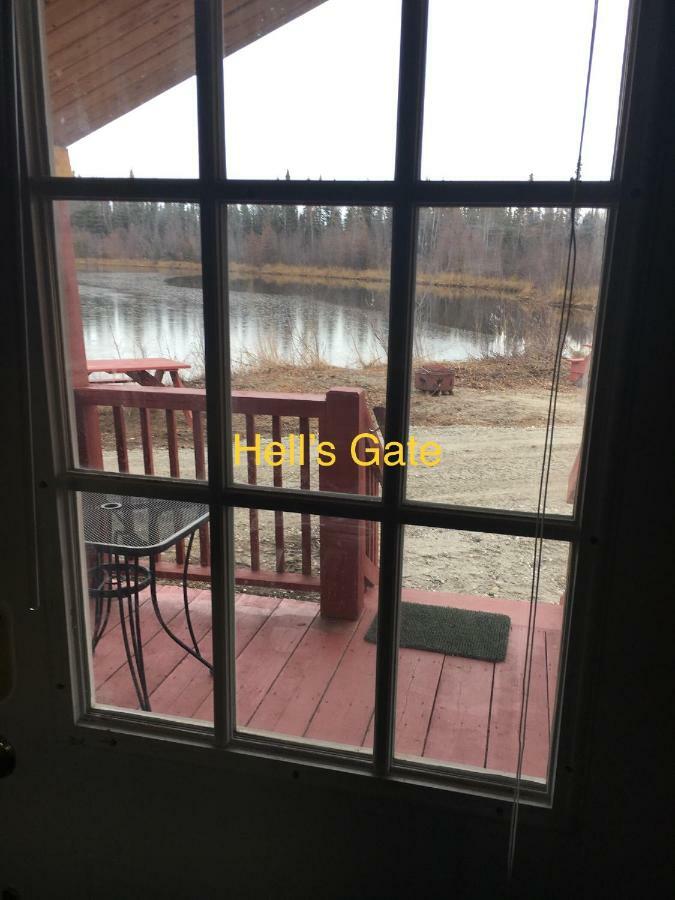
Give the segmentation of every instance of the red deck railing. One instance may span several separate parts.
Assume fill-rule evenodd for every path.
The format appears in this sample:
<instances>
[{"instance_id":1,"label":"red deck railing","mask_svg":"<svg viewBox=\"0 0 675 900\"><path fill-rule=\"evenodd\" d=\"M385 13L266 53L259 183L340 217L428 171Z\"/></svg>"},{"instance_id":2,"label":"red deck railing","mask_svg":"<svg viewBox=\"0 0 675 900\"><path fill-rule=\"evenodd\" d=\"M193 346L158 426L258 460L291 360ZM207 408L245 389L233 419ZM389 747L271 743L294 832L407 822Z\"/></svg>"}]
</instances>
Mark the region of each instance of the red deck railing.
<instances>
[{"instance_id":1,"label":"red deck railing","mask_svg":"<svg viewBox=\"0 0 675 900\"><path fill-rule=\"evenodd\" d=\"M283 511L274 511L275 567L265 569L261 563L259 510L249 509L249 566L238 566L235 571L236 582L243 584L320 592L322 615L354 619L361 615L365 585L378 583L378 541L377 522L321 517L319 527L319 565L316 573L312 555L312 520L309 514L300 515L299 565L288 565L288 538ZM118 472L130 472L127 410L137 410L144 473L155 474L155 451L160 448L168 454L169 473L174 479L182 476L176 413L189 413L194 478L206 479L205 423L206 395L204 389L94 383L75 389L80 465L104 470L100 414L103 409L111 410ZM351 458L351 442L358 433L373 431L373 424L362 389L340 388L321 394L290 394L238 391L232 393L232 414L243 417L244 427L240 437L249 446L254 443L258 416L271 418L271 440L281 441L285 425L293 434L304 435L308 447L312 421L317 423L318 440L335 444L335 463L312 472L312 456L308 452L299 468L299 486L302 491L318 485L319 490L375 496L379 493L380 471L374 466L357 466ZM206 524L200 531L199 563L190 562L189 577L195 580L210 580L208 528ZM186 551L181 542L176 548L176 560L159 559L156 570L166 578L181 575ZM259 483L259 468L253 453L247 453L246 480L252 485ZM284 487L284 465L273 467L273 486ZM159 428L150 413L155 409L164 412L163 427Z\"/></svg>"}]
</instances>

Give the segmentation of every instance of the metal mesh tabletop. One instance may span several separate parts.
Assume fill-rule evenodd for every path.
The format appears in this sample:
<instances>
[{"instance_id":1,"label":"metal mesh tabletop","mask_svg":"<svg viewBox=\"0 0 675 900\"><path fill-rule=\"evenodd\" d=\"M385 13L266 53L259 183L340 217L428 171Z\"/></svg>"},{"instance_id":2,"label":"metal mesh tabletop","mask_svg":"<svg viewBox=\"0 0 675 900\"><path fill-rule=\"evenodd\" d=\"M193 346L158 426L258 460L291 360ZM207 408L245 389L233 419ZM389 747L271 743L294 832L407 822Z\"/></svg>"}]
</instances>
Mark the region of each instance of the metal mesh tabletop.
<instances>
[{"instance_id":1,"label":"metal mesh tabletop","mask_svg":"<svg viewBox=\"0 0 675 900\"><path fill-rule=\"evenodd\" d=\"M208 519L209 511L207 505L190 502L82 492L82 503L84 539L88 545L102 549L110 549L128 555L141 555L160 552L175 544L178 540L191 532Z\"/></svg>"}]
</instances>

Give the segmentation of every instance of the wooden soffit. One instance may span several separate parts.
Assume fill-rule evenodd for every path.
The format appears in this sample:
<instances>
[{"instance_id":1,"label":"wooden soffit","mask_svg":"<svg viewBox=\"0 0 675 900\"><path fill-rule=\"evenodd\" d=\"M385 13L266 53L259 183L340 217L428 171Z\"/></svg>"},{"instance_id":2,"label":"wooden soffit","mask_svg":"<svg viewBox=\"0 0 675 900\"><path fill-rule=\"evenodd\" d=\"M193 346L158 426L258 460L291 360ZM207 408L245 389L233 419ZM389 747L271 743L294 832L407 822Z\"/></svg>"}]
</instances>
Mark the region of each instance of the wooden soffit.
<instances>
[{"instance_id":1,"label":"wooden soffit","mask_svg":"<svg viewBox=\"0 0 675 900\"><path fill-rule=\"evenodd\" d=\"M195 74L194 19L194 0L43 0L45 40L54 143L66 147ZM229 55L324 2L320 0L223 0L225 53Z\"/></svg>"}]
</instances>

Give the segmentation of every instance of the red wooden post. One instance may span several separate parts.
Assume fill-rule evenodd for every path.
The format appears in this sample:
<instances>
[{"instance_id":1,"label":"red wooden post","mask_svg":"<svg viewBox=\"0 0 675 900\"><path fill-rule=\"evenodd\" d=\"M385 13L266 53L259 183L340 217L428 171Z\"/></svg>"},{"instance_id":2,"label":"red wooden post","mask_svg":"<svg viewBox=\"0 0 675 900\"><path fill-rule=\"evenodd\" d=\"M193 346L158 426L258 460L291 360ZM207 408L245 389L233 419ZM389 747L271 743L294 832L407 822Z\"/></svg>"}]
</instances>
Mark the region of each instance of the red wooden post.
<instances>
[{"instance_id":1,"label":"red wooden post","mask_svg":"<svg viewBox=\"0 0 675 900\"><path fill-rule=\"evenodd\" d=\"M322 516L320 522L320 599L322 616L355 620L362 613L364 593L364 560L366 553L366 533L365 522L357 520ZM335 446L335 464L319 468L319 490L344 493L365 494L367 468L356 465L351 456L351 445L353 440L363 429L365 398L362 390L353 388L330 389L326 394L325 409L321 416L319 440L332 442Z\"/></svg>"},{"instance_id":2,"label":"red wooden post","mask_svg":"<svg viewBox=\"0 0 675 900\"><path fill-rule=\"evenodd\" d=\"M63 305L67 329L68 363L71 387L75 389L86 386L88 382L88 372L83 332L82 318L73 241L70 223L70 204L64 201L55 204L55 213L59 258L59 267ZM98 413L96 407L88 405L76 408L79 463L82 467L104 469ZM55 175L72 176L67 150L63 148L54 148Z\"/></svg>"},{"instance_id":3,"label":"red wooden post","mask_svg":"<svg viewBox=\"0 0 675 900\"><path fill-rule=\"evenodd\" d=\"M568 504L574 504L576 499L576 495L579 477L580 461L581 448L579 448L568 477L567 491L566 500Z\"/></svg>"},{"instance_id":4,"label":"red wooden post","mask_svg":"<svg viewBox=\"0 0 675 900\"><path fill-rule=\"evenodd\" d=\"M299 433L302 437L306 450L300 471L300 486L302 490L311 490L310 461L308 449L310 445L309 419L305 417L299 417ZM309 514L301 514L302 573L306 575L311 575L312 567L311 538L311 518Z\"/></svg>"}]
</instances>

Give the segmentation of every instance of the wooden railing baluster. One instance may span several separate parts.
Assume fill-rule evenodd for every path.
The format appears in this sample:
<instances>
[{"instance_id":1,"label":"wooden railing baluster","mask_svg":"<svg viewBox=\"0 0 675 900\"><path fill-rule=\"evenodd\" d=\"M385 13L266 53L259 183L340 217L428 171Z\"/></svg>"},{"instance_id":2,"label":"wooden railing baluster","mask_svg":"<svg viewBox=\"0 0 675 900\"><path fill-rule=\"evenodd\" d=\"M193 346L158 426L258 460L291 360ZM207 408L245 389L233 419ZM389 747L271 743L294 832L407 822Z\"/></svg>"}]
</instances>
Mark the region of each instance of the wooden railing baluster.
<instances>
[{"instance_id":1,"label":"wooden railing baluster","mask_svg":"<svg viewBox=\"0 0 675 900\"><path fill-rule=\"evenodd\" d=\"M299 434L304 446L304 457L300 466L300 487L304 490L309 490L311 485L310 476L310 458L309 419L305 417L299 417ZM310 576L312 569L311 546L311 515L302 513L301 518L302 573Z\"/></svg>"},{"instance_id":2,"label":"wooden railing baluster","mask_svg":"<svg viewBox=\"0 0 675 900\"><path fill-rule=\"evenodd\" d=\"M257 509L249 508L249 529L250 551L251 569L257 572L260 568L259 516ZM257 470L255 457L254 453L247 453L247 480L250 485L257 485ZM246 446L253 446L255 442L255 416L247 413L245 417L246 427Z\"/></svg>"},{"instance_id":3,"label":"wooden railing baluster","mask_svg":"<svg viewBox=\"0 0 675 900\"><path fill-rule=\"evenodd\" d=\"M259 509L249 509L251 565L235 567L236 584L321 592L321 610L324 615L352 618L359 613L366 584L377 584L378 523L321 517L319 560L312 560L312 517L306 513L300 515L301 564L296 571L286 571L284 515L282 511L274 511L276 565L261 569ZM165 410L167 433L168 468L171 478L181 478L177 414L190 413L196 478L205 480L207 471L204 432L207 397L203 389L178 387L168 388L125 383L113 384L92 384L74 390L81 461L104 468L99 452L101 441L99 408L111 407L118 469L124 473L132 467L126 424L126 409L138 409L145 474L155 474L153 423L151 409ZM319 437L335 441L337 462L333 467L320 467L317 473L320 490L376 496L379 491L378 473L373 469L356 469L349 461L349 445L355 433L370 430L371 421L363 390L334 389L325 394L290 394L244 391L232 391L232 413L246 417L246 444L255 444L256 416L271 416L273 441L282 441L282 418L297 421L299 434L304 438L305 458L301 463L296 454L301 490L312 490L311 456L309 450L310 422L318 420ZM200 558L191 560L188 576L194 580L210 580L208 530L200 530ZM161 577L182 578L185 547L176 547L176 558L160 560L157 571ZM259 480L254 453L247 454L247 483L255 485ZM275 487L284 487L282 467L274 466L272 480Z\"/></svg>"},{"instance_id":4,"label":"wooden railing baluster","mask_svg":"<svg viewBox=\"0 0 675 900\"><path fill-rule=\"evenodd\" d=\"M192 417L192 423L194 450L195 468L195 477L199 480L206 480L205 445L203 431L203 423L202 412L194 409ZM207 567L210 563L210 546L208 525L204 525L199 529L200 557L200 564Z\"/></svg>"},{"instance_id":5,"label":"wooden railing baluster","mask_svg":"<svg viewBox=\"0 0 675 900\"><path fill-rule=\"evenodd\" d=\"M280 573L285 571L284 517L283 511L274 511L275 529L276 571ZM272 416L272 439L276 442L281 442L281 420L280 416ZM282 465L273 466L273 485L280 488L283 487Z\"/></svg>"},{"instance_id":6,"label":"wooden railing baluster","mask_svg":"<svg viewBox=\"0 0 675 900\"><path fill-rule=\"evenodd\" d=\"M126 422L124 410L123 406L113 406L112 408L118 466L120 472L125 473L129 472L128 448Z\"/></svg>"},{"instance_id":7,"label":"wooden railing baluster","mask_svg":"<svg viewBox=\"0 0 675 900\"><path fill-rule=\"evenodd\" d=\"M180 465L178 447L176 419L176 415L174 410L167 409L165 412L166 417L167 435L167 442L169 465L169 471L172 478L180 478ZM176 560L178 564L184 563L185 557L185 544L184 540L180 540L175 548Z\"/></svg>"},{"instance_id":8,"label":"wooden railing baluster","mask_svg":"<svg viewBox=\"0 0 675 900\"><path fill-rule=\"evenodd\" d=\"M141 436L143 453L144 469L145 474L150 475L154 475L154 461L152 439L151 412L149 408L140 408L139 413Z\"/></svg>"}]
</instances>

